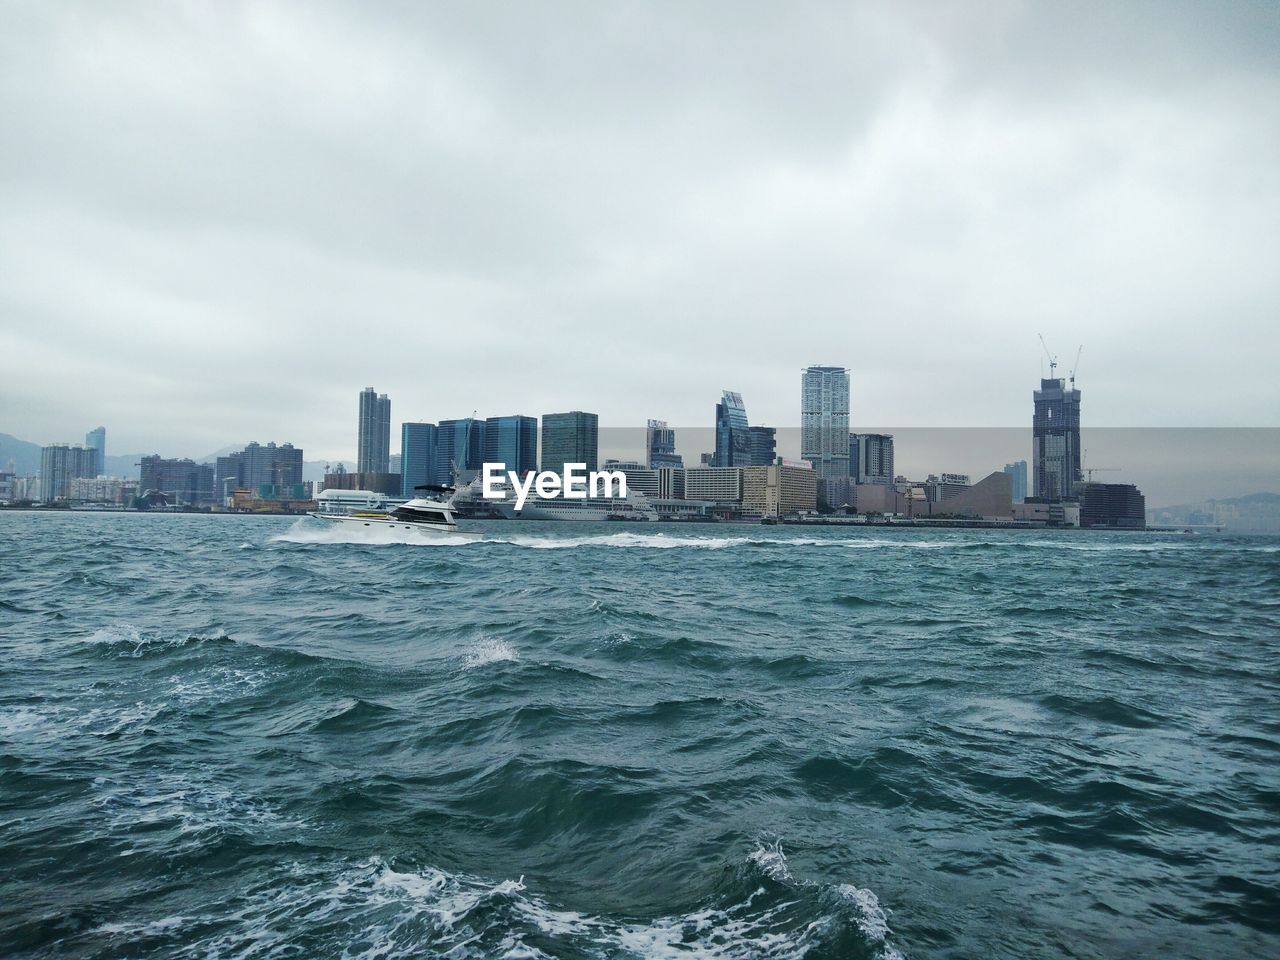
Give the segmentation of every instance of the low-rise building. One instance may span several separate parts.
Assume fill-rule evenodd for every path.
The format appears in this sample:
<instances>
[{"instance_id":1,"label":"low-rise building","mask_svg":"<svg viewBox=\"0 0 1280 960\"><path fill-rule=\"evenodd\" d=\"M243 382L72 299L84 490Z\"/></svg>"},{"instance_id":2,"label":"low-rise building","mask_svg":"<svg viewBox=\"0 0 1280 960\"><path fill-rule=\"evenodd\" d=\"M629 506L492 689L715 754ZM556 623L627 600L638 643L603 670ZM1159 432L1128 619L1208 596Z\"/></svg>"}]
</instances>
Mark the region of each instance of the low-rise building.
<instances>
[{"instance_id":1,"label":"low-rise building","mask_svg":"<svg viewBox=\"0 0 1280 960\"><path fill-rule=\"evenodd\" d=\"M642 493L651 500L658 498L669 499L682 499L685 494L685 470L681 468L662 467L658 468L650 468L636 462L610 460L605 463L603 470L622 472L627 477L627 490Z\"/></svg>"},{"instance_id":2,"label":"low-rise building","mask_svg":"<svg viewBox=\"0 0 1280 960\"><path fill-rule=\"evenodd\" d=\"M685 498L689 499L710 501L718 503L741 503L743 494L743 479L742 468L732 467L698 467L684 471Z\"/></svg>"},{"instance_id":3,"label":"low-rise building","mask_svg":"<svg viewBox=\"0 0 1280 960\"><path fill-rule=\"evenodd\" d=\"M776 463L770 466L743 468L742 473L742 511L745 516L777 517L816 511L819 475L811 468Z\"/></svg>"},{"instance_id":4,"label":"low-rise building","mask_svg":"<svg viewBox=\"0 0 1280 960\"><path fill-rule=\"evenodd\" d=\"M689 500L681 498L649 498L651 504L657 513L660 519L675 520L693 520L704 519L715 516L717 504L711 501Z\"/></svg>"},{"instance_id":5,"label":"low-rise building","mask_svg":"<svg viewBox=\"0 0 1280 960\"><path fill-rule=\"evenodd\" d=\"M1146 523L1145 498L1134 484L1084 482L1075 484L1075 492L1079 499L1079 522L1081 527L1100 527L1120 529L1145 529Z\"/></svg>"},{"instance_id":6,"label":"low-rise building","mask_svg":"<svg viewBox=\"0 0 1280 960\"><path fill-rule=\"evenodd\" d=\"M953 498L965 492L971 485L969 476L955 473L945 473L940 476L930 474L924 483L926 499L932 502L939 503Z\"/></svg>"},{"instance_id":7,"label":"low-rise building","mask_svg":"<svg viewBox=\"0 0 1280 960\"><path fill-rule=\"evenodd\" d=\"M1028 498L1022 504L1013 504L1013 518L1017 520L1043 523L1050 526L1080 527L1080 504L1074 501L1052 500L1037 498Z\"/></svg>"},{"instance_id":8,"label":"low-rise building","mask_svg":"<svg viewBox=\"0 0 1280 960\"><path fill-rule=\"evenodd\" d=\"M71 481L67 497L71 502L92 503L126 504L137 496L139 481L115 477L100 476L92 478L78 478Z\"/></svg>"}]
</instances>

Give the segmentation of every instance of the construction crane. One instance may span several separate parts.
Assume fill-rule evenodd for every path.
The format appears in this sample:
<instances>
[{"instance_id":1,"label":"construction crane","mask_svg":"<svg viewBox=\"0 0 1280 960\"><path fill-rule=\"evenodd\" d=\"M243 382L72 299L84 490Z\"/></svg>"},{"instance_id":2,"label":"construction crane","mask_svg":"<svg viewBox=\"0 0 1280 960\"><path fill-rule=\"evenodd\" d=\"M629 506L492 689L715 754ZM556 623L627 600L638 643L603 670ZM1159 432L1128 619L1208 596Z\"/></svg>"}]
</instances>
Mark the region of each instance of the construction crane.
<instances>
[{"instance_id":1,"label":"construction crane","mask_svg":"<svg viewBox=\"0 0 1280 960\"><path fill-rule=\"evenodd\" d=\"M1082 350L1082 343L1078 348L1077 354L1069 376L1071 388L1074 389L1076 374Z\"/></svg>"},{"instance_id":2,"label":"construction crane","mask_svg":"<svg viewBox=\"0 0 1280 960\"><path fill-rule=\"evenodd\" d=\"M1056 379L1056 373L1057 359L1050 351L1042 334L1038 334L1041 343L1045 353L1050 362L1050 379Z\"/></svg>"},{"instance_id":3,"label":"construction crane","mask_svg":"<svg viewBox=\"0 0 1280 960\"><path fill-rule=\"evenodd\" d=\"M1083 472L1087 475L1088 482L1092 482L1092 474L1095 472L1119 472L1120 468L1103 468L1091 467L1089 468L1085 468Z\"/></svg>"}]
</instances>

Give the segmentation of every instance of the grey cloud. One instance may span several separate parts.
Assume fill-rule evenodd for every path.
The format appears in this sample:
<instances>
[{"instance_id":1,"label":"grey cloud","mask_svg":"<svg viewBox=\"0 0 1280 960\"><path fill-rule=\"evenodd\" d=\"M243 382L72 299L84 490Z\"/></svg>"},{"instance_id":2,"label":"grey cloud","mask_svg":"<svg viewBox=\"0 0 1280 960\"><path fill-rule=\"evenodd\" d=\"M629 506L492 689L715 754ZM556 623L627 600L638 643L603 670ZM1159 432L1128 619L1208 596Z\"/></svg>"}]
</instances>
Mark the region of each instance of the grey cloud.
<instances>
[{"instance_id":1,"label":"grey cloud","mask_svg":"<svg viewBox=\"0 0 1280 960\"><path fill-rule=\"evenodd\" d=\"M195 455L249 438L291 440L319 457L351 457L356 390L370 383L392 395L395 420L587 407L618 427L659 415L677 424L707 424L720 388L741 389L754 422L795 425L800 367L818 361L851 367L855 424L982 426L1026 424L1039 363L1038 329L1066 359L1082 341L1086 418L1094 425L1277 425L1280 395L1270 370L1280 286L1271 263L1280 238L1278 22L1273 4L982 4L19 4L8 6L0 46L0 398L6 431L44 442L107 422L113 447Z\"/></svg>"}]
</instances>

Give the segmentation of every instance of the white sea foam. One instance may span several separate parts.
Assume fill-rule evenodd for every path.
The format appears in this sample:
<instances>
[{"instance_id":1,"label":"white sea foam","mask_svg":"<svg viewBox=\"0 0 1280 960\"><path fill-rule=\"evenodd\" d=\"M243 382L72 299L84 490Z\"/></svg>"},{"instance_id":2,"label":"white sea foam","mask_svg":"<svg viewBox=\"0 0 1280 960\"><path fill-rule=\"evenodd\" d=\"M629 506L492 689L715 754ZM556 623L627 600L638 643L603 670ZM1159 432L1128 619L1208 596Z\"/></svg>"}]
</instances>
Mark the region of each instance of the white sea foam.
<instances>
[{"instance_id":1,"label":"white sea foam","mask_svg":"<svg viewBox=\"0 0 1280 960\"><path fill-rule=\"evenodd\" d=\"M196 780L184 775L167 774L130 781L119 781L103 778L95 780L95 805L102 813L110 829L131 833L141 824L169 826L180 835L192 835L191 844L197 847L205 842L203 836L210 831L235 831L259 835L265 830L283 829L296 830L306 826L303 822L281 816L270 804L244 796L224 785Z\"/></svg>"},{"instance_id":2,"label":"white sea foam","mask_svg":"<svg viewBox=\"0 0 1280 960\"><path fill-rule=\"evenodd\" d=\"M51 728L55 721L55 711L49 708L40 708L21 706L0 709L0 737L10 739Z\"/></svg>"},{"instance_id":3,"label":"white sea foam","mask_svg":"<svg viewBox=\"0 0 1280 960\"><path fill-rule=\"evenodd\" d=\"M63 738L86 734L94 736L109 737L147 726L157 715L160 708L140 701L90 709L66 703L15 707L0 709L0 738L19 740L33 737L42 741L49 737Z\"/></svg>"},{"instance_id":4,"label":"white sea foam","mask_svg":"<svg viewBox=\"0 0 1280 960\"><path fill-rule=\"evenodd\" d=\"M933 550L970 549L976 546L1009 547L1026 546L1057 550L1075 550L1091 552L1148 552L1190 548L1190 544L1165 540L1144 542L1092 540L1087 532L1078 538L1030 539L1017 531L1005 538L976 540L972 538L921 539L905 529L889 536L870 535L866 529L832 530L830 536L775 536L651 533L628 530L609 534L559 535L519 534L501 537L501 524L492 528L495 535L481 539L423 538L405 542L397 531L373 527L362 529L326 524L302 517L288 530L271 538L271 542L301 544L402 545L456 547L471 543L508 545L531 549L576 549L581 548L718 550L756 546L768 546L873 550ZM566 525L556 524L563 531Z\"/></svg>"},{"instance_id":5,"label":"white sea foam","mask_svg":"<svg viewBox=\"0 0 1280 960\"><path fill-rule=\"evenodd\" d=\"M464 657L463 664L466 669L472 669L496 662L515 661L519 659L518 650L508 642L492 639L484 639L474 644L467 652Z\"/></svg>"},{"instance_id":6,"label":"white sea foam","mask_svg":"<svg viewBox=\"0 0 1280 960\"><path fill-rule=\"evenodd\" d=\"M676 536L663 533L649 534L626 532L612 534L571 537L519 535L494 541L534 549L568 549L584 547L663 549L682 548L716 550L760 544L793 546L811 546L828 547L845 545L846 541L835 539L798 538L769 538L742 536Z\"/></svg>"},{"instance_id":7,"label":"white sea foam","mask_svg":"<svg viewBox=\"0 0 1280 960\"><path fill-rule=\"evenodd\" d=\"M101 628L88 636L73 642L123 648L120 657L140 657L153 648L180 647L205 638L183 635L164 635L153 633L145 633L137 627L128 623L120 623Z\"/></svg>"},{"instance_id":8,"label":"white sea foam","mask_svg":"<svg viewBox=\"0 0 1280 960\"><path fill-rule=\"evenodd\" d=\"M749 855L749 859L774 880L781 882L789 881L793 879L779 840L771 842L763 842Z\"/></svg>"},{"instance_id":9,"label":"white sea foam","mask_svg":"<svg viewBox=\"0 0 1280 960\"><path fill-rule=\"evenodd\" d=\"M533 549L570 549L584 547L671 549L676 548L719 549L749 543L748 538L682 537L671 536L664 534L643 534L621 532L607 535L591 535L571 537L519 535L500 541L517 546Z\"/></svg>"},{"instance_id":10,"label":"white sea foam","mask_svg":"<svg viewBox=\"0 0 1280 960\"><path fill-rule=\"evenodd\" d=\"M876 896L872 891L849 884L841 884L838 888L840 894L856 906L860 915L858 922L859 930L876 942L884 942L890 933L887 917Z\"/></svg>"},{"instance_id":11,"label":"white sea foam","mask_svg":"<svg viewBox=\"0 0 1280 960\"><path fill-rule=\"evenodd\" d=\"M161 936L180 929L191 921L188 917L172 916L155 920L135 923L125 922L114 922L102 924L91 931L91 935L124 935L132 942L140 938Z\"/></svg>"},{"instance_id":12,"label":"white sea foam","mask_svg":"<svg viewBox=\"0 0 1280 960\"><path fill-rule=\"evenodd\" d=\"M367 528L359 528L306 518L300 518L286 531L270 538L271 542L310 545L338 544L380 546L419 546L457 548L478 541L462 537L431 537L416 535L410 540L404 539L404 531L380 525L374 525Z\"/></svg>"},{"instance_id":13,"label":"white sea foam","mask_svg":"<svg viewBox=\"0 0 1280 960\"><path fill-rule=\"evenodd\" d=\"M338 866L335 871L303 863L282 866L284 873L254 890L240 892L230 910L193 918L165 918L149 925L157 933L183 925L204 925L217 932L189 948L192 955L245 959L272 956L287 950L301 931L327 930L343 948L343 957L387 960L432 955L465 957L497 955L515 960L542 960L549 955L533 943L558 942L572 954L701 960L746 960L750 958L799 958L821 945L837 923L856 925L883 960L902 960L902 954L888 942L889 925L874 893L849 885L839 887L834 901L820 885L792 880L779 844L763 845L751 859L793 890L793 895L765 904L762 889L735 903L635 923L553 907L527 891L522 878L493 883L430 869L401 871L378 859ZM126 938L148 929L146 924L112 924L94 930L101 937ZM802 902L814 910L810 918L796 917Z\"/></svg>"},{"instance_id":14,"label":"white sea foam","mask_svg":"<svg viewBox=\"0 0 1280 960\"><path fill-rule=\"evenodd\" d=\"M178 702L184 705L225 702L250 694L275 677L276 673L263 669L247 669L224 666L202 671L198 674L185 676L175 675L169 678L169 693Z\"/></svg>"}]
</instances>

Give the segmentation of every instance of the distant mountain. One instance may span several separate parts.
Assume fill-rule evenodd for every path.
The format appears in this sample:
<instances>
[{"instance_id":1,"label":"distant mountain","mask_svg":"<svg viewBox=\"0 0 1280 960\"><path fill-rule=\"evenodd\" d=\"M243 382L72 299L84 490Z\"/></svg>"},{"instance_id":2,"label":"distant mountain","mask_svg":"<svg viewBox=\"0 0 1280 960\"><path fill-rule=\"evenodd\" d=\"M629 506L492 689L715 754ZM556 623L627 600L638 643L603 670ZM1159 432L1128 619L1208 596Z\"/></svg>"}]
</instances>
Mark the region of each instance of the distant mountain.
<instances>
[{"instance_id":1,"label":"distant mountain","mask_svg":"<svg viewBox=\"0 0 1280 960\"><path fill-rule=\"evenodd\" d=\"M20 476L32 476L38 474L40 469L42 445L18 439L10 435L0 433L0 470L7 470L9 461L13 459L15 472ZM143 454L126 454L104 457L104 471L107 475L136 480L139 476L139 462Z\"/></svg>"},{"instance_id":2,"label":"distant mountain","mask_svg":"<svg viewBox=\"0 0 1280 960\"><path fill-rule=\"evenodd\" d=\"M14 463L14 470L19 476L32 475L38 472L40 466L41 452L40 445L21 440L8 434L0 433L0 470L7 470L11 459Z\"/></svg>"},{"instance_id":3,"label":"distant mountain","mask_svg":"<svg viewBox=\"0 0 1280 960\"><path fill-rule=\"evenodd\" d=\"M1280 493L1260 492L1247 495L1158 508L1148 512L1155 524L1184 524L1202 526L1216 525L1229 532L1280 534Z\"/></svg>"},{"instance_id":4,"label":"distant mountain","mask_svg":"<svg viewBox=\"0 0 1280 960\"><path fill-rule=\"evenodd\" d=\"M1229 498L1213 498L1195 503L1180 504L1156 508L1163 511L1182 511L1198 509L1210 504L1222 506L1248 507L1271 506L1280 505L1280 493L1266 492L1260 492L1251 494Z\"/></svg>"},{"instance_id":5,"label":"distant mountain","mask_svg":"<svg viewBox=\"0 0 1280 960\"><path fill-rule=\"evenodd\" d=\"M355 464L341 461L305 461L303 467L303 482L323 480L326 466L334 470L341 463L346 471L351 472L355 470Z\"/></svg>"},{"instance_id":6,"label":"distant mountain","mask_svg":"<svg viewBox=\"0 0 1280 960\"><path fill-rule=\"evenodd\" d=\"M197 463L213 463L220 457L228 456L233 453L241 452L246 446L242 444L224 447L210 454L196 460Z\"/></svg>"},{"instance_id":7,"label":"distant mountain","mask_svg":"<svg viewBox=\"0 0 1280 960\"><path fill-rule=\"evenodd\" d=\"M140 475L140 468L139 464L143 454L128 454L124 455L107 455L104 459L104 473L109 476L120 477L127 479L138 479Z\"/></svg>"}]
</instances>

